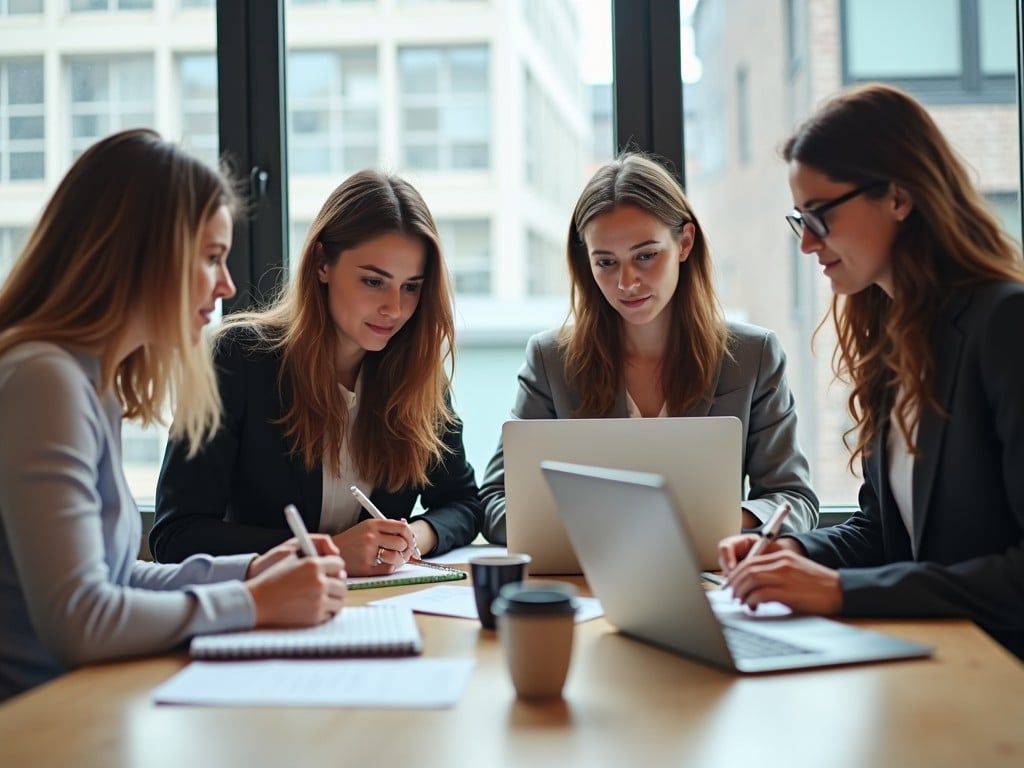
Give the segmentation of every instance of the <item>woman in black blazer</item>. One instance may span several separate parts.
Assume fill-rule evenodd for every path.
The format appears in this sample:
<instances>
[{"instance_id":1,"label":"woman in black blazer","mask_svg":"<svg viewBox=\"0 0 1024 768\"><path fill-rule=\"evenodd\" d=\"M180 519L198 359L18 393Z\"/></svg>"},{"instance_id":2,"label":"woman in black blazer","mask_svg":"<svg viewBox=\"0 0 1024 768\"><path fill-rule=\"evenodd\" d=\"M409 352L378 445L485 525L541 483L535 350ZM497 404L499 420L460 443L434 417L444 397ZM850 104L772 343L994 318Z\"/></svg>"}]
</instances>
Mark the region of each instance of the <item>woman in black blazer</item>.
<instances>
[{"instance_id":1,"label":"woman in black blazer","mask_svg":"<svg viewBox=\"0 0 1024 768\"><path fill-rule=\"evenodd\" d=\"M841 525L783 538L749 561L742 561L756 537L733 537L722 542L719 558L737 596L748 605L777 599L802 612L854 616L961 617L970 618L1024 659L1024 362L1020 339L1024 323L1024 272L1019 247L1006 235L971 182L969 173L921 105L895 88L869 84L826 102L783 146L796 208L787 217L805 253L816 254L835 293L831 312L838 336L837 373L850 381L853 456L862 458L864 478L858 511Z\"/></svg>"},{"instance_id":2,"label":"woman in black blazer","mask_svg":"<svg viewBox=\"0 0 1024 768\"><path fill-rule=\"evenodd\" d=\"M225 422L210 444L192 455L181 441L169 441L159 479L151 548L158 561L178 561L193 553L261 552L290 537L283 513L284 505L295 503L310 529L332 534L352 576L392 573L417 552L439 554L470 542L476 536L480 511L477 486L463 447L461 423L451 407L446 362L455 346L449 281L435 224L420 194L401 178L364 170L344 181L329 197L311 227L294 278L278 302L266 310L227 317L217 339L215 357ZM388 519L371 519L348 490L359 485ZM418 499L424 511L408 520Z\"/></svg>"}]
</instances>

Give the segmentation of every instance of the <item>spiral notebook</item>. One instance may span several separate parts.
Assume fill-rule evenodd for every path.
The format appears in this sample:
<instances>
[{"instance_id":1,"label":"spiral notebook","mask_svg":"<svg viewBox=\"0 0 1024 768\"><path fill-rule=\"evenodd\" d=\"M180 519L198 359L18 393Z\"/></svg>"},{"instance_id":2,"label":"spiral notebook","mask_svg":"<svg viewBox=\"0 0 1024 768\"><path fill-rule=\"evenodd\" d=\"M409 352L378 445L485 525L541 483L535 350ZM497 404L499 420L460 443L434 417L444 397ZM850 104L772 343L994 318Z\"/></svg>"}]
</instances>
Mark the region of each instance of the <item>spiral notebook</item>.
<instances>
[{"instance_id":1,"label":"spiral notebook","mask_svg":"<svg viewBox=\"0 0 1024 768\"><path fill-rule=\"evenodd\" d=\"M345 580L350 590L450 581L466 579L467 573L461 570L423 561L408 562L392 574L380 576L352 577Z\"/></svg>"},{"instance_id":2,"label":"spiral notebook","mask_svg":"<svg viewBox=\"0 0 1024 768\"><path fill-rule=\"evenodd\" d=\"M393 606L353 606L344 608L333 619L314 627L298 629L254 630L197 636L190 643L190 655L195 658L231 659L269 657L370 656L383 655L416 655L422 652L422 641L412 610Z\"/></svg>"}]
</instances>

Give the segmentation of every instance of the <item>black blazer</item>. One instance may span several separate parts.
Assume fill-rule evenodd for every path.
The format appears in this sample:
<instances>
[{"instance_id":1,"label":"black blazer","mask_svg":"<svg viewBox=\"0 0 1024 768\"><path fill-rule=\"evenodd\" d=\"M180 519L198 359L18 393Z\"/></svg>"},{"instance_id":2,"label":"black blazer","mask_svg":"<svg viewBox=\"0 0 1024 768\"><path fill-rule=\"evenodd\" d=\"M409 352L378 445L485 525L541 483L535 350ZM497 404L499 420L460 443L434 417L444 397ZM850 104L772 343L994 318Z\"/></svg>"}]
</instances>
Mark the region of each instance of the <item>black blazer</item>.
<instances>
[{"instance_id":1,"label":"black blazer","mask_svg":"<svg viewBox=\"0 0 1024 768\"><path fill-rule=\"evenodd\" d=\"M913 468L913 540L907 533L889 486L887 424L863 465L865 481L859 494L860 509L844 524L796 535L812 559L840 570L844 616L969 617L1018 656L1024 659L1024 344L1024 284L989 283L956 296L937 324L933 334L936 357L936 397L947 415L946 419L929 409L920 422L917 441L919 453Z\"/></svg>"},{"instance_id":2,"label":"black blazer","mask_svg":"<svg viewBox=\"0 0 1024 768\"><path fill-rule=\"evenodd\" d=\"M224 554L265 551L291 537L282 510L288 503L296 504L309 530L318 531L323 489L322 465L307 470L300 456L291 455L279 420L282 413L278 382L279 354L254 349L252 330L240 329L220 338L215 355L224 414L221 430L191 459L187 459L187 443L169 441L158 480L155 521L150 534L150 547L157 561L176 562L196 553ZM428 470L429 487L406 487L394 493L375 488L369 496L387 518L409 518L418 496L425 512L414 519L427 521L437 534L437 544L431 554L440 554L474 540L481 511L473 468L467 463L460 422L443 437L450 452Z\"/></svg>"}]
</instances>

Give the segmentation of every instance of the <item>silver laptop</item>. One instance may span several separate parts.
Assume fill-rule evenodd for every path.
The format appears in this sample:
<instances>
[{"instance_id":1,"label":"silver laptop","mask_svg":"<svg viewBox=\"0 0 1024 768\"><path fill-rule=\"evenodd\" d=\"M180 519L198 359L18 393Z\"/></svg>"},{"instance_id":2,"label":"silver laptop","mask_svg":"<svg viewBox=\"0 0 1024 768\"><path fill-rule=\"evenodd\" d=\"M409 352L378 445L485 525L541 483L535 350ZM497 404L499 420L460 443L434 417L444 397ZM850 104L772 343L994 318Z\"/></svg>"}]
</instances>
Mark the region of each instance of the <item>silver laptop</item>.
<instances>
[{"instance_id":1,"label":"silver laptop","mask_svg":"<svg viewBox=\"0 0 1024 768\"><path fill-rule=\"evenodd\" d=\"M550 460L657 473L665 477L694 536L693 545L700 563L706 568L717 567L717 544L724 536L740 531L742 491L742 424L736 417L676 417L672 418L519 420L506 421L503 426L506 502L506 529L508 550L531 554L530 574L581 574L580 564L558 515L556 503L541 473L540 462Z\"/></svg>"},{"instance_id":2,"label":"silver laptop","mask_svg":"<svg viewBox=\"0 0 1024 768\"><path fill-rule=\"evenodd\" d=\"M727 599L727 593L709 595L700 584L701 563L695 557L686 520L680 517L666 479L656 474L612 470L557 462L544 462L541 469L557 500L559 509L592 591L601 602L608 620L625 634L717 666L741 672L765 672L843 664L930 656L935 648L857 628L820 617L796 616L781 610L753 613Z\"/></svg>"}]
</instances>

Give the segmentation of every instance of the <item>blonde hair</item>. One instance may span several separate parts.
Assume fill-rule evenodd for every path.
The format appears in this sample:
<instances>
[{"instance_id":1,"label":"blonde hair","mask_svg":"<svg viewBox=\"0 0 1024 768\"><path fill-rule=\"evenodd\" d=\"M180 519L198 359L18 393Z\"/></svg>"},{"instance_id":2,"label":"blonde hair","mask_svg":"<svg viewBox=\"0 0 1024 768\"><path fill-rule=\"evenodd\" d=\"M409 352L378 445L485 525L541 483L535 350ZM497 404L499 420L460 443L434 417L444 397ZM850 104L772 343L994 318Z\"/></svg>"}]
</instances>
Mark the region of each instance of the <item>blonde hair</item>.
<instances>
[{"instance_id":1,"label":"blonde hair","mask_svg":"<svg viewBox=\"0 0 1024 768\"><path fill-rule=\"evenodd\" d=\"M583 189L575 208L568 233L567 252L570 277L573 324L564 328L560 339L566 350L566 372L568 380L577 382L582 401L574 416L604 417L613 409L621 386L622 320L603 295L594 278L582 233L592 220L622 205L634 205L659 219L678 240L686 223L694 226L694 241L688 259L681 264L679 281L670 305L671 327L662 368L662 386L669 415L681 415L710 393L727 349L728 330L713 285L711 257L704 233L680 185L661 164L641 153L627 152L598 170Z\"/></svg>"},{"instance_id":2,"label":"blonde hair","mask_svg":"<svg viewBox=\"0 0 1024 768\"><path fill-rule=\"evenodd\" d=\"M265 310L232 315L225 321L221 334L243 325L256 330L258 347L278 351L283 358L279 378L285 435L310 469L322 460L333 473L340 473L340 452L347 429L351 429L349 449L360 478L392 491L411 484L428 485L428 469L448 451L442 436L455 417L448 404L449 383L444 360L454 361L454 324L449 280L434 219L419 193L404 179L367 169L353 174L331 193L309 229L295 276L276 302ZM322 263L335 264L344 251L389 232L406 234L421 240L426 254L425 277L416 311L382 351L366 353L361 370L362 396L354 423L348 425L348 408L337 385L335 362L338 332L330 314L327 287L317 276Z\"/></svg>"},{"instance_id":3,"label":"blonde hair","mask_svg":"<svg viewBox=\"0 0 1024 768\"><path fill-rule=\"evenodd\" d=\"M123 405L123 416L149 424L164 421L164 405L174 402L173 436L187 439L191 455L220 425L220 402L208 348L192 342L192 295L201 233L206 223L221 206L237 209L237 198L226 178L150 130L138 129L116 133L92 145L76 160L51 197L0 292L0 354L26 341L47 341L80 350L99 350L102 392L113 389ZM125 319L140 310L153 336L122 360L115 359L118 344L127 331Z\"/></svg>"},{"instance_id":4,"label":"blonde hair","mask_svg":"<svg viewBox=\"0 0 1024 768\"><path fill-rule=\"evenodd\" d=\"M935 395L935 360L930 334L950 298L966 286L989 280L1024 281L1024 270L1018 245L1007 235L972 182L964 163L920 103L892 86L870 84L848 90L830 99L786 141L781 152L787 162L795 161L818 170L832 180L860 185L873 181L889 181L907 192L914 206L902 223L890 250L894 295L891 299L876 285L847 297L833 296L829 313L839 338L832 362L836 376L853 384L847 407L855 424L843 437L851 447L851 466L859 455L866 457L886 415L882 409L893 403L895 422L916 455L911 436L925 408L943 414ZM864 195L878 198L889 190L885 184Z\"/></svg>"}]
</instances>

